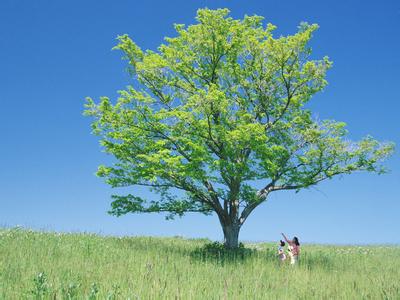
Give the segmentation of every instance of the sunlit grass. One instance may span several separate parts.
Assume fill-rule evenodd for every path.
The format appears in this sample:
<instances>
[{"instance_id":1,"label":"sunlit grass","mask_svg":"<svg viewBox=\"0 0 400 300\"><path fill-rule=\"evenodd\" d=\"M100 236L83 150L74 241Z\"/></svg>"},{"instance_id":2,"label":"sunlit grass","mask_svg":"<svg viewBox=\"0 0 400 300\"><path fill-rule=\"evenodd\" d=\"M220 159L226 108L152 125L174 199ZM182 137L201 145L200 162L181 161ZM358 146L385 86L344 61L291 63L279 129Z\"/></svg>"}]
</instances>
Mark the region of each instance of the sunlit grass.
<instances>
[{"instance_id":1,"label":"sunlit grass","mask_svg":"<svg viewBox=\"0 0 400 300\"><path fill-rule=\"evenodd\" d=\"M15 228L0 230L0 299L311 299L400 299L400 248L392 246L336 246L302 245L300 264L295 267L280 263L276 257L276 245L268 243L254 244L246 244L254 251L246 251L241 255L228 255L204 252L202 247L211 241L205 240L192 240L177 238L123 237L103 237L91 234L69 234L37 232Z\"/></svg>"}]
</instances>

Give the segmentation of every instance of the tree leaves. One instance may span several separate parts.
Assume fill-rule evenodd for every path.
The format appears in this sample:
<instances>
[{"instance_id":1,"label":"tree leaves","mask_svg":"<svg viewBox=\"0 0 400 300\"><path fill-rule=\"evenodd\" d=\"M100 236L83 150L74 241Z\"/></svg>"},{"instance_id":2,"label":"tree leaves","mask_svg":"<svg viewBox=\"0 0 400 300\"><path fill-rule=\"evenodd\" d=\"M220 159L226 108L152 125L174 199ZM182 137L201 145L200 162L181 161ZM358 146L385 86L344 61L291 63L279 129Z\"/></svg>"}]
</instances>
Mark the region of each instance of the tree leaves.
<instances>
[{"instance_id":1,"label":"tree leaves","mask_svg":"<svg viewBox=\"0 0 400 300\"><path fill-rule=\"evenodd\" d=\"M263 18L259 16L245 16L241 21L231 18L227 9L202 9L197 11L196 24L188 26L175 24L176 36L167 38L157 51L142 51L128 35L119 36L116 49L121 50L129 63L134 84L119 92L120 96L114 104L108 97L102 97L97 105L91 98L87 99L85 115L93 117L92 132L99 136L105 152L112 154L118 161L111 167L100 166L97 174L113 187L148 186L161 196L158 200L149 201L134 195L114 196L111 213L119 215L131 212L170 212L176 216L191 211L205 213L216 212L221 222L244 222L251 211L266 199L269 192L287 189L297 190L311 186L336 175L358 171L383 172L382 161L393 152L394 144L380 143L369 136L358 142L348 141L344 122L313 120L311 112L303 107L314 94L322 90L327 84L325 76L332 63L327 57L317 60L310 59L311 51L309 42L319 25L302 23L295 35L274 37L275 25L263 25ZM265 187L257 191L253 186L255 180L264 180Z\"/></svg>"}]
</instances>

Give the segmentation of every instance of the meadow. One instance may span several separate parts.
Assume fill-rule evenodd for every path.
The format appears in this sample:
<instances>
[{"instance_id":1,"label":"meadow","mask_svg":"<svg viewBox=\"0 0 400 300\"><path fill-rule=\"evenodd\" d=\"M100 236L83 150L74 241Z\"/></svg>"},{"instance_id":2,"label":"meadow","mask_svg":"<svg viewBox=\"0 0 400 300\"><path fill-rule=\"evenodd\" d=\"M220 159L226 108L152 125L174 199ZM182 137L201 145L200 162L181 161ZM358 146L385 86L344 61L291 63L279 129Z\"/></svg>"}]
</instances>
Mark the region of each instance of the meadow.
<instances>
[{"instance_id":1,"label":"meadow","mask_svg":"<svg viewBox=\"0 0 400 300\"><path fill-rule=\"evenodd\" d=\"M217 244L210 246L210 241L206 239L161 238L149 237L107 237L91 234L54 233L33 231L20 228L0 229L0 299L400 299L400 246L344 246L302 245L300 264L294 267L277 261L275 243L245 244L245 248L238 253L227 253L219 251Z\"/></svg>"}]
</instances>

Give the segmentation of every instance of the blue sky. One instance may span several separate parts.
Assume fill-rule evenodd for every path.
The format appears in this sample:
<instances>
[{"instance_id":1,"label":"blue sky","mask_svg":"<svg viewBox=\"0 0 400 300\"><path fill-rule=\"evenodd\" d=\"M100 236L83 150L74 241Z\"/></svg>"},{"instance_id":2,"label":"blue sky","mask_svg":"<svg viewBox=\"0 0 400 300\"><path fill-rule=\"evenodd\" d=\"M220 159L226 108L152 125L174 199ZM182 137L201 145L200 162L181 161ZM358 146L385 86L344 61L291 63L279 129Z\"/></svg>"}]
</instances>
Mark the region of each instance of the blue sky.
<instances>
[{"instance_id":1,"label":"blue sky","mask_svg":"<svg viewBox=\"0 0 400 300\"><path fill-rule=\"evenodd\" d=\"M314 57L329 56L334 64L328 75L329 86L311 101L310 107L322 118L329 118L347 122L351 138L356 140L367 134L384 141L391 140L400 146L400 124L399 120L400 98L400 1L168 1L35 1L1 0L0 5L0 164L0 226L22 225L30 228L63 231L84 231L104 234L203 237L218 240L222 239L222 233L216 217L192 215L173 221L165 221L162 215L127 215L119 218L106 214L113 191L94 175L97 165L110 160L101 150L96 137L90 134L90 119L82 116L84 97L115 96L117 90L122 89L131 82L120 53L111 49L115 44L117 35L127 33L144 49L155 49L163 41L163 37L174 35L172 23L192 24L197 8L229 8L233 17L240 18L245 14L265 16L266 21L278 26L277 34L293 34L300 22L318 23L320 27L312 42ZM384 175L360 173L331 180L316 187L299 193L287 192L276 193L250 217L241 232L241 239L250 241L278 240L280 232L298 236L303 242L336 243L400 243L400 198L398 190L400 183L400 159L398 150L386 164L392 171Z\"/></svg>"}]
</instances>

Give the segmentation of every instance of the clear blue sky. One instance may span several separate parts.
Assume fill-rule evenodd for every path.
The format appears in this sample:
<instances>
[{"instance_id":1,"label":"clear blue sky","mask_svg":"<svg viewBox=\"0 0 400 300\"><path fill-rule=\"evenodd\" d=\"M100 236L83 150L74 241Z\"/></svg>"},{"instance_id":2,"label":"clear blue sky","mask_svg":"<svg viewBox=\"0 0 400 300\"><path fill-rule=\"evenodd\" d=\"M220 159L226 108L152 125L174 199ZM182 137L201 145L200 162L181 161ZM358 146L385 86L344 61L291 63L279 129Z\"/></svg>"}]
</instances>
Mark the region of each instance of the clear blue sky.
<instances>
[{"instance_id":1,"label":"clear blue sky","mask_svg":"<svg viewBox=\"0 0 400 300\"><path fill-rule=\"evenodd\" d=\"M228 7L237 19L246 14L258 14L279 27L276 34L293 34L300 22L318 23L320 27L312 42L315 57L329 56L335 63L328 76L329 84L325 91L314 98L310 104L320 118L330 118L347 122L353 140L369 134L378 139L394 141L400 148L400 1L131 1L44 1L0 0L0 226L23 226L38 229L66 231L83 231L107 234L203 237L223 239L217 218L193 215L172 221L165 221L162 215L128 215L118 218L108 215L110 196L113 191L94 175L97 166L110 159L100 151L97 138L90 134L90 119L81 116L85 96L97 97L104 95L115 97L116 91L131 83L120 54L111 50L118 34L128 33L143 49L155 49L163 41L163 37L174 35L172 23L193 23L196 10L203 7L215 8ZM327 243L400 243L400 195L400 159L398 150L387 163L392 172L382 176L360 173L323 183L316 188L297 193L291 192L276 193L251 216L241 231L241 240L278 240L280 232L299 236L301 241Z\"/></svg>"}]
</instances>

